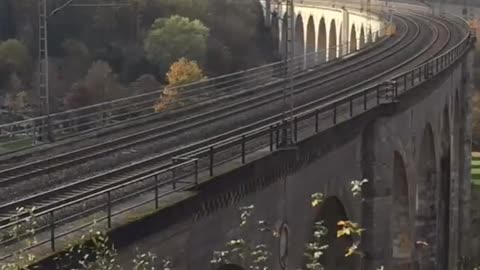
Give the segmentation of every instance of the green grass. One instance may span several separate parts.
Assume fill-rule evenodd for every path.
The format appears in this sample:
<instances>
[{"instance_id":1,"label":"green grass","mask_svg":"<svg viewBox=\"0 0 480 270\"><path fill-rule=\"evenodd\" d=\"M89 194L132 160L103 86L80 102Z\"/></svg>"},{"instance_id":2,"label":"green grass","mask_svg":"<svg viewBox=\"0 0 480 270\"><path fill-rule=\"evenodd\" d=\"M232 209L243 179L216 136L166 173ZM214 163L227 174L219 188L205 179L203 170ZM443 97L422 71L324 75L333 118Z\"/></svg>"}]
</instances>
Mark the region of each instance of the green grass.
<instances>
[{"instance_id":1,"label":"green grass","mask_svg":"<svg viewBox=\"0 0 480 270\"><path fill-rule=\"evenodd\" d=\"M10 142L6 141L0 141L0 153L5 152L7 152L21 149L26 148L32 145L32 137L24 137L23 139L20 137L16 137L14 141Z\"/></svg>"},{"instance_id":2,"label":"green grass","mask_svg":"<svg viewBox=\"0 0 480 270\"><path fill-rule=\"evenodd\" d=\"M476 152L473 152L472 154L471 169L471 173L472 183L477 186L480 186L480 153Z\"/></svg>"}]
</instances>

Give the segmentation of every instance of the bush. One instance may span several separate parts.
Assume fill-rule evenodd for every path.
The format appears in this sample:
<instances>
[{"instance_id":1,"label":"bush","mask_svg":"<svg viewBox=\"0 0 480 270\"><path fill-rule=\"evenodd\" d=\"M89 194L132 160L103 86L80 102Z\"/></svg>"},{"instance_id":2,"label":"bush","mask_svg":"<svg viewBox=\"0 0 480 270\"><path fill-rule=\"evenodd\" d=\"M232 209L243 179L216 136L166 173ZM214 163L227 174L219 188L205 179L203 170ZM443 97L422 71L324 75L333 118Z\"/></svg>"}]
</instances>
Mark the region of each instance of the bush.
<instances>
[{"instance_id":1,"label":"bush","mask_svg":"<svg viewBox=\"0 0 480 270\"><path fill-rule=\"evenodd\" d=\"M168 73L167 72L166 78L168 85L164 90L159 100L154 107L155 111L160 112L172 107L180 95L178 86L188 84L199 81L205 78L202 71L196 62L181 58L176 62L172 64Z\"/></svg>"},{"instance_id":2,"label":"bush","mask_svg":"<svg viewBox=\"0 0 480 270\"><path fill-rule=\"evenodd\" d=\"M10 39L1 43L0 44L0 65L11 65L14 69L14 71L21 73L26 73L31 67L31 59L29 55L27 47L21 42L14 39Z\"/></svg>"},{"instance_id":3,"label":"bush","mask_svg":"<svg viewBox=\"0 0 480 270\"><path fill-rule=\"evenodd\" d=\"M209 29L201 22L197 20L190 20L187 18L175 15L167 19L162 18L155 20L145 41L145 50L148 58L151 62L161 66L168 66L177 59L184 57L201 62L205 59Z\"/></svg>"}]
</instances>

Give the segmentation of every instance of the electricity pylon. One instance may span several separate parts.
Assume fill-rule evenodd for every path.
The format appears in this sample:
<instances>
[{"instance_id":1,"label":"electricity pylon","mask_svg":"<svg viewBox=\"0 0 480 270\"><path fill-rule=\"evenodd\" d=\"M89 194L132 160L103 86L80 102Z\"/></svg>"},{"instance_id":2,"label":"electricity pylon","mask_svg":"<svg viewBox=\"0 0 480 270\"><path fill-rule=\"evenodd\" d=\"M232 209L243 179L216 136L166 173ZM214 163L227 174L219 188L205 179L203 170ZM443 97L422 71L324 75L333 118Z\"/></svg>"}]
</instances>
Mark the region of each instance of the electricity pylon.
<instances>
[{"instance_id":1,"label":"electricity pylon","mask_svg":"<svg viewBox=\"0 0 480 270\"><path fill-rule=\"evenodd\" d=\"M51 108L50 105L49 80L48 46L48 22L49 18L69 6L74 7L110 7L127 6L127 3L116 3L80 4L73 4L73 0L67 0L59 7L55 9L50 13L48 13L48 0L38 0L39 22L39 88L40 110L40 115L45 115L45 120L39 123L41 126L39 132L40 139L46 138L48 141L53 142L54 138L52 131L52 127L50 115Z\"/></svg>"}]
</instances>

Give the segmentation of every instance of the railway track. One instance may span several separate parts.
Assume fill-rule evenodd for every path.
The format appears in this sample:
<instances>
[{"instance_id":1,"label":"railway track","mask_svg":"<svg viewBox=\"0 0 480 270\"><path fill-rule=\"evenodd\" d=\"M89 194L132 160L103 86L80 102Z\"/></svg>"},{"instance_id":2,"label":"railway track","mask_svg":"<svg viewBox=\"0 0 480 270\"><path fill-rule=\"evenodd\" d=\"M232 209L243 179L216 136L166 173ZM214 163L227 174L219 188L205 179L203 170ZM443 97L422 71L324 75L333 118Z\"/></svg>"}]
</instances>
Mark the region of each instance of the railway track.
<instances>
[{"instance_id":1,"label":"railway track","mask_svg":"<svg viewBox=\"0 0 480 270\"><path fill-rule=\"evenodd\" d=\"M0 171L0 187L5 187L13 183L18 183L46 173L51 173L58 170L107 155L115 151L117 151L177 134L213 121L246 111L250 109L264 105L273 100L277 100L282 94L284 88L283 82L275 84L273 89L246 99L200 113L194 115L178 121L168 123L149 129L105 142L62 154L49 158L17 166ZM298 75L295 83L295 87L301 87L315 80L325 78L322 82L327 82L349 74L338 67L321 74L304 74ZM352 66L365 60L367 57L360 57L351 64ZM249 91L251 96L254 89L243 92L237 95L246 95ZM391 46L381 49L381 52L386 52ZM394 41L393 45L397 45ZM379 59L380 55L376 57Z\"/></svg>"},{"instance_id":2,"label":"railway track","mask_svg":"<svg viewBox=\"0 0 480 270\"><path fill-rule=\"evenodd\" d=\"M119 140L129 136L139 135L142 131L149 132L161 125L172 123L174 119L188 118L190 115L211 110L212 106L218 106L222 103L230 103L240 100L246 96L254 95L268 88L273 88L283 84L284 80L278 77L279 71L284 69L282 61L249 70L248 71L259 69L257 73L249 75L241 79L227 75L211 79L216 87L200 85L190 90L196 84L188 85L187 89L182 90L182 94L177 103L188 103L176 108L170 109L163 113L150 113L138 118L131 119L125 122L108 125L104 127L82 132L76 136L69 136L63 139L74 139L69 143L52 144L44 149L38 149L32 152L9 154L4 156L0 155L0 163L3 161L4 165L0 164L0 176L2 180L1 172L22 165L33 165L36 160L49 158L53 159L67 152L73 152L72 149L90 148L112 139ZM316 66L314 70L306 71L299 66L300 56L293 59L295 70L295 79L303 78L313 73L317 74L330 68L342 65L346 60L342 58L336 59L320 66ZM347 59L357 58L378 47L389 43L388 38L384 38L380 41L369 45L353 55L346 56ZM140 103L144 107L149 107L158 100L155 99ZM257 82L260 76L260 82L251 87L252 81ZM312 54L312 58L317 56ZM229 79L222 78L227 76Z\"/></svg>"},{"instance_id":3,"label":"railway track","mask_svg":"<svg viewBox=\"0 0 480 270\"><path fill-rule=\"evenodd\" d=\"M46 191L23 199L5 204L0 207L0 216L6 221L14 212L16 207L22 206L27 207L35 205L41 211L50 208L86 195L93 190L113 185L149 174L159 169L159 163L166 162L171 158L178 155L212 143L262 126L270 122L279 120L282 116L280 113L274 116L226 133L179 149L173 150L137 163L119 168L113 171L94 176L90 178ZM397 48L395 51L401 51L420 36L420 28L417 23L405 17L402 19L406 30L404 36L399 40L404 40L404 45ZM427 53L436 43L438 47L433 54L433 55L443 50L446 44L449 40L448 28L442 26L447 33L440 45L437 44L440 37L439 30L433 26L432 31L434 38L430 45L426 47L414 56L400 65L405 65L416 59L421 55ZM238 112L228 112L229 115L252 109L266 104L272 102L271 98L246 107L240 107ZM297 85L297 93L311 89L319 85L326 84L321 80L312 84L310 80L306 85ZM193 123L194 126L180 127L179 130L169 131L170 135L174 135L185 130L199 125L200 123ZM316 106L325 100L321 100L296 108L298 112L309 107ZM201 125L213 122L211 118L201 121ZM370 65L376 61L380 61L379 58L366 64ZM75 160L66 162L78 162L78 158ZM51 170L50 166L42 170ZM385 50L393 55L392 50ZM372 81L377 78L372 78L368 81ZM217 116L218 119L226 116ZM361 86L356 84L353 88ZM107 148L106 151L114 151ZM279 97L274 97L273 99L279 99ZM66 166L61 164L56 166ZM416 29L412 32L412 28ZM422 39L419 43L423 43ZM338 96L337 93L333 96Z\"/></svg>"},{"instance_id":4,"label":"railway track","mask_svg":"<svg viewBox=\"0 0 480 270\"><path fill-rule=\"evenodd\" d=\"M284 88L284 81L280 80L269 85L272 89L263 91L257 94L264 86L256 87L240 91L234 94L227 94L221 95L215 103L222 103L216 108L212 109L212 106L206 106L196 111L190 111L190 114L178 121L170 121L158 119L151 127L132 134L129 134L100 143L82 147L82 148L42 159L36 156L38 160L10 167L0 171L0 187L5 187L12 183L17 183L42 174L48 171L50 173L56 170L60 169L103 156L113 152L131 147L158 139L164 138L182 130L187 130L204 122L203 120L210 120L214 118L220 118L234 113L224 113L229 109L234 109L235 113L243 110L236 110L242 107L249 109L244 105L257 101L270 100L276 96L280 96ZM341 71L344 66L338 66L338 62L332 65L327 65L316 70L298 74L295 77L296 81L294 86L299 87L309 82L327 77L327 80L332 80L346 74ZM357 55L349 56L349 61L354 61L350 65L354 65L365 60L368 56L363 55L364 52L359 52ZM388 46L378 51L386 51L392 46ZM219 114L220 112L223 116L211 117ZM172 132L164 132L164 130L175 130ZM342 74L332 75L337 72ZM328 67L330 70L325 72Z\"/></svg>"},{"instance_id":5,"label":"railway track","mask_svg":"<svg viewBox=\"0 0 480 270\"><path fill-rule=\"evenodd\" d=\"M172 157L181 155L223 140L250 130L256 129L280 120L283 114L277 114L238 129L185 146L128 166L65 186L48 191L25 199L0 206L0 215L5 217L0 223L7 224L15 206L37 206L37 212L44 212L67 203L81 198L102 190L123 184L127 181L143 176L171 165L169 161ZM295 108L295 114L313 108L349 93L353 90L372 84L376 80L389 76L395 71L404 70L423 62L427 59L437 55L450 47L458 41L452 41L451 27L439 21L429 26L425 18L421 19L417 17L414 22L408 15L402 19L406 26L406 33L402 38L404 45L400 51L408 47L414 51L418 51L414 55L394 66L389 68L369 79L342 89L341 91L334 91L335 87L331 87L323 90L322 97L309 103L307 98L295 100L303 104ZM296 94L300 95L319 86L323 87L329 83L319 80L296 86ZM431 27L428 33L420 33L429 27ZM387 57L396 57L395 52ZM276 98L272 98L267 102L271 102ZM412 32L412 28L417 29ZM376 61L371 61L370 65Z\"/></svg>"}]
</instances>

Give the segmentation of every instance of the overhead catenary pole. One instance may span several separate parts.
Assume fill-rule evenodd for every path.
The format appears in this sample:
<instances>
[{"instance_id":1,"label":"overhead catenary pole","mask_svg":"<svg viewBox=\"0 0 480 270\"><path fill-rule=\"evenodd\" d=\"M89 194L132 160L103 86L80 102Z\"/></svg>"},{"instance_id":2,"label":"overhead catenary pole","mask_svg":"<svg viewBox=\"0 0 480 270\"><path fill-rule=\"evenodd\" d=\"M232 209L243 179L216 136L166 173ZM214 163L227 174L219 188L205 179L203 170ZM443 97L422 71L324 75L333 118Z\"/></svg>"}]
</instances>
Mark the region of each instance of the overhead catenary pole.
<instances>
[{"instance_id":1,"label":"overhead catenary pole","mask_svg":"<svg viewBox=\"0 0 480 270\"><path fill-rule=\"evenodd\" d=\"M39 93L40 109L40 113L46 116L45 121L40 122L39 135L40 139L42 140L46 137L47 140L52 141L53 139L51 134L50 115L50 100L48 74L49 70L48 63L48 38L47 21L48 17L47 12L47 0L38 0L39 22ZM35 137L35 131L34 134Z\"/></svg>"},{"instance_id":2,"label":"overhead catenary pole","mask_svg":"<svg viewBox=\"0 0 480 270\"><path fill-rule=\"evenodd\" d=\"M285 48L284 62L285 74L285 81L283 95L283 105L284 107L283 112L285 125L283 129L282 146L290 146L294 144L294 125L293 121L294 115L294 96L293 75L295 67L294 60L294 7L293 0L286 0L285 4L286 8L286 17L284 22ZM287 115L289 115L290 123L287 125Z\"/></svg>"},{"instance_id":3,"label":"overhead catenary pole","mask_svg":"<svg viewBox=\"0 0 480 270\"><path fill-rule=\"evenodd\" d=\"M48 11L48 0L38 0L39 24L39 89L40 115L44 115L45 117L43 121L41 121L38 134L41 140L47 139L50 143L54 141L54 137L52 132L50 99L49 82L49 71L48 38L48 22L49 18L69 6L76 7L110 7L127 6L128 4L124 3L102 4L74 4L72 0L67 0L59 7L55 9L49 14ZM35 137L35 131L33 135Z\"/></svg>"}]
</instances>

